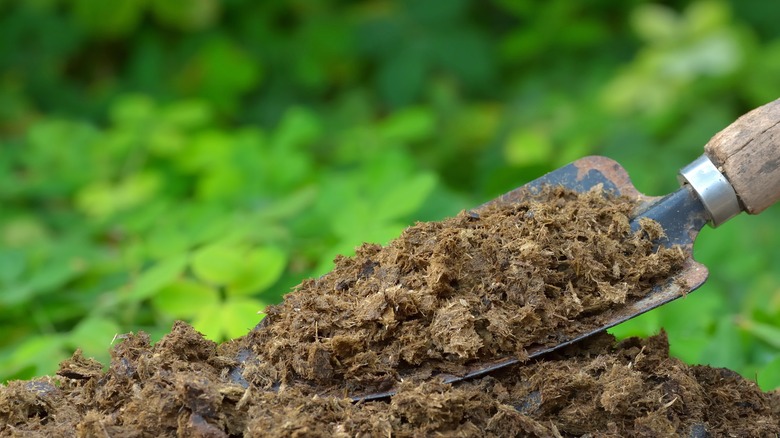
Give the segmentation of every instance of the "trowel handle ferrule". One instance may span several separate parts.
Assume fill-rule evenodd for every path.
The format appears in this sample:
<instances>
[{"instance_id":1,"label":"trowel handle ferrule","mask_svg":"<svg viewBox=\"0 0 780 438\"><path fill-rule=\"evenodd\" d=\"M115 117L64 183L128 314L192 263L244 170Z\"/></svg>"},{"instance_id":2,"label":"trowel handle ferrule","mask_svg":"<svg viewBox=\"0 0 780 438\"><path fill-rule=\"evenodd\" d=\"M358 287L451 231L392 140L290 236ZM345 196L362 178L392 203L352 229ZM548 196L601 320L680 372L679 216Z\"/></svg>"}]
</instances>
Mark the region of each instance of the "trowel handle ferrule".
<instances>
[{"instance_id":1,"label":"trowel handle ferrule","mask_svg":"<svg viewBox=\"0 0 780 438\"><path fill-rule=\"evenodd\" d=\"M690 184L699 195L712 217L713 227L721 224L741 211L746 211L751 214L758 214L780 199L780 98L746 114L717 134L705 146L705 155L695 161L681 171L681 180ZM724 182L731 187L731 192L725 187Z\"/></svg>"},{"instance_id":2,"label":"trowel handle ferrule","mask_svg":"<svg viewBox=\"0 0 780 438\"><path fill-rule=\"evenodd\" d=\"M717 227L742 211L736 194L730 183L706 155L702 155L680 171L678 178L682 184L689 184L699 197L710 217L710 226Z\"/></svg>"}]
</instances>

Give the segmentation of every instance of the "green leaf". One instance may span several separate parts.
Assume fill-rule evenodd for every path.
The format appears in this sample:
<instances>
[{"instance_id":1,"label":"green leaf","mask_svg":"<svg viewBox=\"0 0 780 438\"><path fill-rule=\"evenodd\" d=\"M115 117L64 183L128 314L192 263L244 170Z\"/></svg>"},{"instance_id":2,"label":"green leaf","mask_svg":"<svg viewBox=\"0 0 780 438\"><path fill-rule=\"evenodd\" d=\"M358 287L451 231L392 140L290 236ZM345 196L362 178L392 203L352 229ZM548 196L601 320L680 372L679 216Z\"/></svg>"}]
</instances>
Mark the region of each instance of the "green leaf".
<instances>
[{"instance_id":1,"label":"green leaf","mask_svg":"<svg viewBox=\"0 0 780 438\"><path fill-rule=\"evenodd\" d=\"M183 253L188 250L193 243L192 236L180 228L173 226L159 226L152 229L149 235L143 240L143 244L146 255L155 259L165 259Z\"/></svg>"},{"instance_id":2,"label":"green leaf","mask_svg":"<svg viewBox=\"0 0 780 438\"><path fill-rule=\"evenodd\" d=\"M195 275L204 282L216 285L225 285L230 283L239 277L242 272L242 267L245 261L243 252L239 247L235 246L219 243L206 246L195 252L192 257L191 267Z\"/></svg>"},{"instance_id":3,"label":"green leaf","mask_svg":"<svg viewBox=\"0 0 780 438\"><path fill-rule=\"evenodd\" d=\"M63 339L60 335L44 334L30 337L20 344L13 347L13 351L7 362L3 364L2 368L3 374L15 374L28 368L33 368L32 376L18 376L21 377L29 377L50 374L57 370L59 361L65 358L66 354L63 347Z\"/></svg>"},{"instance_id":4,"label":"green leaf","mask_svg":"<svg viewBox=\"0 0 780 438\"><path fill-rule=\"evenodd\" d=\"M723 367L738 370L745 364L745 352L736 325L729 319L722 319L718 324L714 335L710 340L709 345L703 350L701 358L701 363L716 367Z\"/></svg>"},{"instance_id":5,"label":"green leaf","mask_svg":"<svg viewBox=\"0 0 780 438\"><path fill-rule=\"evenodd\" d=\"M216 290L200 283L186 279L179 279L162 288L152 299L152 305L158 310L174 318L181 319L189 319L194 317L198 314L205 308L213 307L219 304L219 295Z\"/></svg>"},{"instance_id":6,"label":"green leaf","mask_svg":"<svg viewBox=\"0 0 780 438\"><path fill-rule=\"evenodd\" d=\"M169 284L179 277L183 273L188 261L188 254L183 254L158 263L153 267L143 272L131 286L130 292L126 298L136 301L141 301L150 297L157 293L161 288Z\"/></svg>"},{"instance_id":7,"label":"green leaf","mask_svg":"<svg viewBox=\"0 0 780 438\"><path fill-rule=\"evenodd\" d=\"M631 337L647 337L659 333L661 326L661 316L658 310L653 310L618 325L608 330L612 334L619 339Z\"/></svg>"},{"instance_id":8,"label":"green leaf","mask_svg":"<svg viewBox=\"0 0 780 438\"><path fill-rule=\"evenodd\" d=\"M188 140L184 134L178 129L174 127L166 125L158 125L148 133L148 150L154 154L161 156L174 156L186 148Z\"/></svg>"},{"instance_id":9,"label":"green leaf","mask_svg":"<svg viewBox=\"0 0 780 438\"><path fill-rule=\"evenodd\" d=\"M415 107L402 110L393 114L380 125L380 133L387 141L408 142L420 141L429 137L435 132L435 119L430 109L422 107Z\"/></svg>"},{"instance_id":10,"label":"green leaf","mask_svg":"<svg viewBox=\"0 0 780 438\"><path fill-rule=\"evenodd\" d=\"M450 72L465 84L478 89L483 88L494 78L495 52L490 42L485 39L481 33L466 29L458 29L454 31L439 33L433 41L435 45L434 54L441 66Z\"/></svg>"},{"instance_id":11,"label":"green leaf","mask_svg":"<svg viewBox=\"0 0 780 438\"><path fill-rule=\"evenodd\" d=\"M376 77L378 88L384 100L395 106L401 106L409 103L416 99L424 87L425 79L429 69L428 61L425 54L418 50L412 50L405 48L390 55L381 65Z\"/></svg>"},{"instance_id":12,"label":"green leaf","mask_svg":"<svg viewBox=\"0 0 780 438\"><path fill-rule=\"evenodd\" d=\"M218 20L220 11L220 4L222 3L217 0L151 0L151 11L156 19L164 24L181 30L190 31L208 28Z\"/></svg>"},{"instance_id":13,"label":"green leaf","mask_svg":"<svg viewBox=\"0 0 780 438\"><path fill-rule=\"evenodd\" d=\"M193 327L209 339L220 342L247 334L263 318L257 314L267 306L259 300L243 297L233 297L222 303L202 308L192 323Z\"/></svg>"},{"instance_id":14,"label":"green leaf","mask_svg":"<svg viewBox=\"0 0 780 438\"><path fill-rule=\"evenodd\" d=\"M333 261L337 255L341 255L350 257L355 255L355 247L358 245L353 241L346 242L340 241L335 245L320 253L317 265L313 271L313 276L320 276L325 274L334 268L334 263Z\"/></svg>"},{"instance_id":15,"label":"green leaf","mask_svg":"<svg viewBox=\"0 0 780 438\"><path fill-rule=\"evenodd\" d=\"M148 201L156 195L162 183L161 178L158 174L151 172L141 172L130 176L117 184L110 184L104 181L98 181L82 189L77 195L76 202L82 211L99 219L103 219L113 214L123 210L138 206Z\"/></svg>"},{"instance_id":16,"label":"green leaf","mask_svg":"<svg viewBox=\"0 0 780 438\"><path fill-rule=\"evenodd\" d=\"M26 256L22 251L11 249L6 249L0 248L0 283L9 284L17 280L24 271L27 264Z\"/></svg>"},{"instance_id":17,"label":"green leaf","mask_svg":"<svg viewBox=\"0 0 780 438\"><path fill-rule=\"evenodd\" d=\"M224 327L225 321L223 321L224 313L223 315L221 303L213 306L201 309L198 314L192 322L192 326L198 331L202 333L206 338L216 342L220 342L224 340Z\"/></svg>"},{"instance_id":18,"label":"green leaf","mask_svg":"<svg viewBox=\"0 0 780 438\"><path fill-rule=\"evenodd\" d=\"M284 117L280 124L274 132L271 142L272 147L277 150L290 152L313 141L319 137L322 131L322 127L319 117L311 111L301 107L294 107L285 112Z\"/></svg>"},{"instance_id":19,"label":"green leaf","mask_svg":"<svg viewBox=\"0 0 780 438\"><path fill-rule=\"evenodd\" d=\"M70 348L81 348L86 357L93 357L102 359L108 356L108 350L112 340L116 334L120 332L120 327L113 321L105 317L99 316L91 316L79 322L73 330L68 335L66 342Z\"/></svg>"},{"instance_id":20,"label":"green leaf","mask_svg":"<svg viewBox=\"0 0 780 438\"><path fill-rule=\"evenodd\" d=\"M118 0L110 2L106 2L89 0L73 0L73 13L79 20L83 26L100 34L116 36L117 35L125 35L134 29L137 25L143 12L144 6L143 2L136 0Z\"/></svg>"},{"instance_id":21,"label":"green leaf","mask_svg":"<svg viewBox=\"0 0 780 438\"><path fill-rule=\"evenodd\" d=\"M281 221L301 214L305 214L305 210L313 204L318 194L317 187L309 186L290 193L282 199L275 201L256 213L256 219L264 221Z\"/></svg>"},{"instance_id":22,"label":"green leaf","mask_svg":"<svg viewBox=\"0 0 780 438\"><path fill-rule=\"evenodd\" d=\"M666 6L657 4L645 4L637 7L633 12L631 18L631 23L635 31L640 37L649 42L663 42L673 40L679 36L682 24L679 14L672 9Z\"/></svg>"},{"instance_id":23,"label":"green leaf","mask_svg":"<svg viewBox=\"0 0 780 438\"><path fill-rule=\"evenodd\" d=\"M262 318L258 313L264 310L266 306L263 302L249 298L241 297L229 298L224 304L221 310L224 324L222 333L229 339L233 339L245 335L260 322Z\"/></svg>"},{"instance_id":24,"label":"green leaf","mask_svg":"<svg viewBox=\"0 0 780 438\"><path fill-rule=\"evenodd\" d=\"M740 328L741 328L775 348L780 349L780 327L775 326L747 319L739 319L737 322Z\"/></svg>"},{"instance_id":25,"label":"green leaf","mask_svg":"<svg viewBox=\"0 0 780 438\"><path fill-rule=\"evenodd\" d=\"M156 108L154 101L150 97L143 95L128 95L120 98L112 106L110 112L111 121L116 125L127 125L135 127L147 123L154 115Z\"/></svg>"},{"instance_id":26,"label":"green leaf","mask_svg":"<svg viewBox=\"0 0 780 438\"><path fill-rule=\"evenodd\" d=\"M667 331L670 348L670 356L678 358L687 363L691 364L700 362L702 357L707 353L707 348L712 339L712 334L703 331L699 332L671 331Z\"/></svg>"},{"instance_id":27,"label":"green leaf","mask_svg":"<svg viewBox=\"0 0 780 438\"><path fill-rule=\"evenodd\" d=\"M780 388L780 354L777 357L768 363L757 372L757 382L762 390L769 391Z\"/></svg>"},{"instance_id":28,"label":"green leaf","mask_svg":"<svg viewBox=\"0 0 780 438\"><path fill-rule=\"evenodd\" d=\"M256 87L262 76L262 65L256 57L252 57L240 44L221 33L205 40L198 49L192 51L193 56L175 76L176 86L182 94L192 94L210 102L219 110L226 111L234 111L237 107L239 97L250 90Z\"/></svg>"},{"instance_id":29,"label":"green leaf","mask_svg":"<svg viewBox=\"0 0 780 438\"><path fill-rule=\"evenodd\" d=\"M17 247L22 247L35 245L45 243L48 239L48 231L41 221L32 217L18 217L6 222L0 231L0 241L4 246Z\"/></svg>"},{"instance_id":30,"label":"green leaf","mask_svg":"<svg viewBox=\"0 0 780 438\"><path fill-rule=\"evenodd\" d=\"M372 210L367 201L359 199L350 198L348 193L344 195L340 201L330 201L334 203L341 202L338 208L326 217L329 224L332 230L339 238L348 240L361 239L366 234L365 230L370 227L369 222L377 219L371 215Z\"/></svg>"},{"instance_id":31,"label":"green leaf","mask_svg":"<svg viewBox=\"0 0 780 438\"><path fill-rule=\"evenodd\" d=\"M216 204L210 203L198 203L186 206L188 207L175 212L171 212L172 222L182 228L182 232L189 237L191 245L200 245L212 243L218 240L233 229L235 225L235 219Z\"/></svg>"},{"instance_id":32,"label":"green leaf","mask_svg":"<svg viewBox=\"0 0 780 438\"><path fill-rule=\"evenodd\" d=\"M241 294L259 293L274 284L281 276L287 264L287 254L279 248L268 246L253 248L243 259L237 276L232 279L227 289L228 294L236 295Z\"/></svg>"},{"instance_id":33,"label":"green leaf","mask_svg":"<svg viewBox=\"0 0 780 438\"><path fill-rule=\"evenodd\" d=\"M505 156L507 163L516 166L528 166L537 165L549 161L552 156L553 150L553 146L550 136L544 131L537 129L519 129L511 133L505 147Z\"/></svg>"},{"instance_id":34,"label":"green leaf","mask_svg":"<svg viewBox=\"0 0 780 438\"><path fill-rule=\"evenodd\" d=\"M31 275L22 282L10 287L0 295L0 303L9 304L16 304L21 303L34 297L55 290L73 278L79 272L79 267L71 263L69 259L57 259L49 260L43 265L35 269L35 273L29 274Z\"/></svg>"},{"instance_id":35,"label":"green leaf","mask_svg":"<svg viewBox=\"0 0 780 438\"><path fill-rule=\"evenodd\" d=\"M164 108L160 115L162 123L169 124L181 129L192 129L206 126L213 120L213 112L211 107L205 101L199 100L192 99L173 102L172 104Z\"/></svg>"},{"instance_id":36,"label":"green leaf","mask_svg":"<svg viewBox=\"0 0 780 438\"><path fill-rule=\"evenodd\" d=\"M433 190L437 182L436 177L431 173L422 173L404 180L400 181L394 186L390 187L390 191L384 194L377 201L376 208L372 209L371 214L366 217L366 219L382 223L387 221L405 217L419 209L425 200Z\"/></svg>"},{"instance_id":37,"label":"green leaf","mask_svg":"<svg viewBox=\"0 0 780 438\"><path fill-rule=\"evenodd\" d=\"M221 167L230 167L233 154L234 144L234 139L229 133L213 129L209 129L192 135L189 146L183 152L175 156L175 164L184 171L193 173Z\"/></svg>"},{"instance_id":38,"label":"green leaf","mask_svg":"<svg viewBox=\"0 0 780 438\"><path fill-rule=\"evenodd\" d=\"M667 331L669 336L670 350L671 355L679 358L688 363L698 363L712 336L712 329L720 319L726 318L725 314L723 294L713 293L718 291L701 290L681 298L662 307L659 312L661 316L661 324ZM733 326L728 326L728 330L734 331Z\"/></svg>"},{"instance_id":39,"label":"green leaf","mask_svg":"<svg viewBox=\"0 0 780 438\"><path fill-rule=\"evenodd\" d=\"M227 166L223 167L215 167L201 177L197 187L197 195L199 200L206 201L216 201L226 199L230 199L241 192L242 188L246 186L246 182L239 173L230 167Z\"/></svg>"}]
</instances>

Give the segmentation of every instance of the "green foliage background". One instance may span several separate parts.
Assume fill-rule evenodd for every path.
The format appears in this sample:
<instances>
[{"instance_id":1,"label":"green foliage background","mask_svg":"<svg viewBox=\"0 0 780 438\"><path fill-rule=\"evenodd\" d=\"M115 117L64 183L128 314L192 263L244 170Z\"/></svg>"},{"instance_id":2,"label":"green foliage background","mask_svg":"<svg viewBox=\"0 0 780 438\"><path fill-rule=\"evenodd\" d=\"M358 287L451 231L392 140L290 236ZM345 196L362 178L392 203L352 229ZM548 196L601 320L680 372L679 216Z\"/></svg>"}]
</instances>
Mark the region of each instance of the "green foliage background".
<instances>
[{"instance_id":1,"label":"green foliage background","mask_svg":"<svg viewBox=\"0 0 780 438\"><path fill-rule=\"evenodd\" d=\"M0 379L25 378L50 372L77 347L105 362L114 335L144 329L159 339L177 317L189 321L215 341L240 336L256 324L265 305L276 302L302 279L327 272L336 253L350 253L361 241L387 242L413 221L440 219L479 204L586 154L603 154L623 163L641 192L658 195L676 189L675 171L699 155L706 140L744 112L780 96L780 3L753 0L537 2L528 0L347 1L329 0L0 0ZM758 217L740 216L717 230L705 229L696 247L697 258L711 268L710 281L696 293L613 330L623 336L668 330L673 353L686 361L733 368L768 389L780 386L780 211L776 206Z\"/></svg>"}]
</instances>

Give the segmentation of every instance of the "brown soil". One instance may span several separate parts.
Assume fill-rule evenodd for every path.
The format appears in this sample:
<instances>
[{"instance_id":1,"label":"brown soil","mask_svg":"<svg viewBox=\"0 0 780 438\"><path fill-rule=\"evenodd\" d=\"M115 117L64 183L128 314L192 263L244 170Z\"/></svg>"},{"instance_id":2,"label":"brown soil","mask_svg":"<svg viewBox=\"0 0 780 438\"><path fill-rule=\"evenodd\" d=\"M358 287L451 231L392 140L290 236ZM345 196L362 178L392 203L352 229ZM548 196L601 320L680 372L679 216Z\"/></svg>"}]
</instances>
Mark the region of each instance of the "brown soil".
<instances>
[{"instance_id":1,"label":"brown soil","mask_svg":"<svg viewBox=\"0 0 780 438\"><path fill-rule=\"evenodd\" d=\"M100 364L77 353L62 364L57 377L12 382L0 390L0 436L48 437L75 436L122 437L139 436L182 436L205 437L248 436L430 436L438 433L449 436L607 436L764 437L780 435L780 393L762 393L755 384L728 370L686 365L669 356L665 334L645 340L630 339L617 344L605 334L527 364L509 367L488 377L450 385L432 381L402 384L397 394L388 400L353 403L348 398L322 397L301 387L289 387L277 392L239 386L226 375L234 350L209 342L185 323L177 323L164 339L152 347L146 334L132 335L113 348L110 369L104 373Z\"/></svg>"},{"instance_id":2,"label":"brown soil","mask_svg":"<svg viewBox=\"0 0 780 438\"><path fill-rule=\"evenodd\" d=\"M678 248L655 248L653 241L664 233L657 223L643 219L638 231L632 232L629 218L635 206L628 199L606 196L599 189L581 195L559 188L548 188L526 202L484 208L478 214L467 212L441 222L416 223L386 247L367 244L359 247L354 258L337 257L335 269L320 278L305 281L278 306L270 307L260 329L250 335L247 345L252 347L262 366L248 368L243 377L261 387L304 380L320 386L331 386L354 393L385 390L410 374L463 373L468 365L507 356L526 357L528 347L558 345L562 340L603 326L609 309L642 297L650 286L664 280L681 267L686 255Z\"/></svg>"},{"instance_id":3,"label":"brown soil","mask_svg":"<svg viewBox=\"0 0 780 438\"><path fill-rule=\"evenodd\" d=\"M686 365L670 357L664 334L645 340L632 339L617 343L605 334L480 378L446 385L437 378L399 380L409 369L457 373L471 363L512 355L523 358L529 346L553 344L569 332L599 327L601 313L641 296L649 286L668 277L682 265L684 254L677 249L654 248L653 241L662 233L657 224L646 221L633 233L628 222L634 205L624 199L613 199L596 192L581 195L549 189L530 202L480 210L440 222L416 224L388 246L363 245L355 258L338 258L334 272L302 284L278 306L271 307L261 326L245 337L218 346L183 323L176 323L169 334L152 347L146 334L130 335L113 347L110 367L104 372L102 365L77 353L61 365L57 376L14 382L0 388L0 436L427 436L439 434L451 436L776 436L780 434L780 393L762 393L756 385L727 370ZM354 403L348 394L396 385L399 392L387 399Z\"/></svg>"}]
</instances>

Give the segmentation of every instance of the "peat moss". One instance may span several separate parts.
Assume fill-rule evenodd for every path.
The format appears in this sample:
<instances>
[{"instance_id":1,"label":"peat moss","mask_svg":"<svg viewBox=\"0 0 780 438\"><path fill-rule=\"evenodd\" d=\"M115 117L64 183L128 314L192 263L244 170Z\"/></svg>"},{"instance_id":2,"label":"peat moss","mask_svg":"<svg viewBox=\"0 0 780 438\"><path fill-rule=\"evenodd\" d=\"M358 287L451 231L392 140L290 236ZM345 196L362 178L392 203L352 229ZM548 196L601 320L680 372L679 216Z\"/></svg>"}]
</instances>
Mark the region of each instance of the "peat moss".
<instances>
[{"instance_id":1,"label":"peat moss","mask_svg":"<svg viewBox=\"0 0 780 438\"><path fill-rule=\"evenodd\" d=\"M484 208L477 214L470 211L440 222L417 223L385 247L369 244L359 247L355 258L337 257L333 271L319 278L307 280L286 296L282 305L270 307L262 328L247 339L264 366L249 369L244 377L260 385L305 380L321 385L346 383L351 391L380 390L394 384L405 369L458 373L471 363L508 356L525 357L528 346L554 345L573 333L582 333L601 326L607 310L642 297L649 287L665 279L680 268L686 256L677 248L655 247L654 242L664 234L659 224L643 219L637 231L631 231L630 220L635 205L626 198L608 196L598 189L581 195L559 188L548 188L526 202Z\"/></svg>"},{"instance_id":2,"label":"peat moss","mask_svg":"<svg viewBox=\"0 0 780 438\"><path fill-rule=\"evenodd\" d=\"M56 376L16 382L0 387L0 436L186 436L209 437L246 436L540 436L775 436L780 434L780 393L762 393L755 384L728 370L686 365L669 357L665 334L645 340L631 339L617 343L606 333L476 379L446 385L437 378L399 380L407 369L456 372L466 365L508 355L523 358L529 346L552 344L570 332L600 327L600 315L642 296L648 287L673 275L685 260L682 251L655 247L662 230L652 221L641 221L638 231L631 230L632 202L594 192L581 195L551 188L529 202L466 212L445 221L416 224L387 246L363 245L354 258L339 258L332 273L304 282L279 305L269 308L263 324L243 338L219 345L207 340L185 323L177 322L169 334L152 347L146 334L128 335L112 349L110 367L104 373L102 365L77 353L62 364ZM356 389L379 388L394 384L399 392L387 399L354 403L346 396Z\"/></svg>"},{"instance_id":3,"label":"peat moss","mask_svg":"<svg viewBox=\"0 0 780 438\"><path fill-rule=\"evenodd\" d=\"M402 383L397 394L388 400L353 403L348 398L322 397L305 386L292 386L269 392L256 387L242 388L227 376L233 349L213 345L185 323L177 323L163 340L152 347L144 334L130 336L112 350L111 366L106 373L78 354L63 363L57 377L11 382L0 390L0 436L39 437L80 436L306 437L405 436L567 436L677 436L698 437L721 436L760 437L780 435L780 393L762 393L756 385L729 370L687 365L669 356L665 334L645 340L629 339L617 344L608 334L600 335L539 360L512 366L487 377L450 385L434 381ZM187 345L187 353L178 346Z\"/></svg>"}]
</instances>

